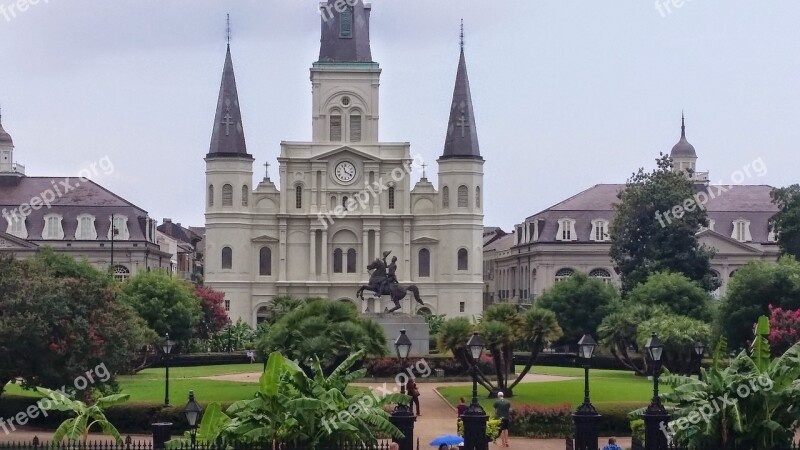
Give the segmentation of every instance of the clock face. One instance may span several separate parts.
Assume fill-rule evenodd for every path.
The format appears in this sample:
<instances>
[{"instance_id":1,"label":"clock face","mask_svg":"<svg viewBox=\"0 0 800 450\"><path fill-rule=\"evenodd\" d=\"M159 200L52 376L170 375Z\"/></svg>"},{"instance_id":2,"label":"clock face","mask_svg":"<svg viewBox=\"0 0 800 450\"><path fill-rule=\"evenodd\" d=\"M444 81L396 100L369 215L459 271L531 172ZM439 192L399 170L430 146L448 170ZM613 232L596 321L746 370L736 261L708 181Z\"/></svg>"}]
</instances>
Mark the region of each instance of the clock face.
<instances>
[{"instance_id":1,"label":"clock face","mask_svg":"<svg viewBox=\"0 0 800 450\"><path fill-rule=\"evenodd\" d=\"M335 169L335 176L340 182L347 183L351 182L355 179L356 175L356 168L352 163L347 161L343 161L338 164Z\"/></svg>"}]
</instances>

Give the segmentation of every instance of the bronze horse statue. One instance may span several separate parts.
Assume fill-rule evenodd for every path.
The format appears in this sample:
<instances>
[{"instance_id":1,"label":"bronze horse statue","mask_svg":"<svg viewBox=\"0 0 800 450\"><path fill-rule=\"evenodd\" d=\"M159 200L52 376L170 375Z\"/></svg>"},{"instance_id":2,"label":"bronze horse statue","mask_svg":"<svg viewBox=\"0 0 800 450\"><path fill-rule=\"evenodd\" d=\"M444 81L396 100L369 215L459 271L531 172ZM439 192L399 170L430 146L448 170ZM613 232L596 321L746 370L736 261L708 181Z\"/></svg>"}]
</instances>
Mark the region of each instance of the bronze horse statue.
<instances>
[{"instance_id":1,"label":"bronze horse statue","mask_svg":"<svg viewBox=\"0 0 800 450\"><path fill-rule=\"evenodd\" d=\"M420 304L425 305L420 297L419 290L416 285L400 285L393 276L394 268L394 261L392 262L391 271L387 275L387 264L380 259L376 258L372 263L367 266L368 271L372 271L368 286L363 284L357 292L357 297L364 299L363 292L368 291L372 292L379 296L389 295L395 306L391 309L384 311L390 313L401 309L400 300L404 299L409 291L413 294L415 300ZM383 256L387 256L388 253Z\"/></svg>"}]
</instances>

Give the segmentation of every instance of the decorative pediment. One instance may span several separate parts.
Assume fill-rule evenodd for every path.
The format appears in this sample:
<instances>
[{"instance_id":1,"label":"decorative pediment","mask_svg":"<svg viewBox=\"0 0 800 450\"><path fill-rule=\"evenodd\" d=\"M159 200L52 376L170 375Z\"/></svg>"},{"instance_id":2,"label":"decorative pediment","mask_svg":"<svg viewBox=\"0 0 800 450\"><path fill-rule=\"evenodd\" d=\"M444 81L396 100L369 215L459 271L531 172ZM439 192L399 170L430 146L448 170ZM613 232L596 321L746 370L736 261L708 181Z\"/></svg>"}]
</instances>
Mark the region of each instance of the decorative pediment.
<instances>
[{"instance_id":1,"label":"decorative pediment","mask_svg":"<svg viewBox=\"0 0 800 450\"><path fill-rule=\"evenodd\" d=\"M38 245L32 243L9 234L4 232L0 232L0 251L35 251L38 249Z\"/></svg>"},{"instance_id":2,"label":"decorative pediment","mask_svg":"<svg viewBox=\"0 0 800 450\"><path fill-rule=\"evenodd\" d=\"M716 250L717 254L731 254L754 255L762 255L764 252L756 248L711 230L707 229L697 233L698 242Z\"/></svg>"},{"instance_id":3,"label":"decorative pediment","mask_svg":"<svg viewBox=\"0 0 800 450\"><path fill-rule=\"evenodd\" d=\"M251 242L258 243L276 243L280 241L276 238L267 235L263 235L252 239Z\"/></svg>"},{"instance_id":4,"label":"decorative pediment","mask_svg":"<svg viewBox=\"0 0 800 450\"><path fill-rule=\"evenodd\" d=\"M362 151L349 146L343 146L322 153L310 159L313 161L327 159L333 156L338 155L342 153L350 153L355 155L365 160L379 162L379 160L372 155Z\"/></svg>"},{"instance_id":5,"label":"decorative pediment","mask_svg":"<svg viewBox=\"0 0 800 450\"><path fill-rule=\"evenodd\" d=\"M420 237L412 240L412 244L438 244L439 240L429 237Z\"/></svg>"}]
</instances>

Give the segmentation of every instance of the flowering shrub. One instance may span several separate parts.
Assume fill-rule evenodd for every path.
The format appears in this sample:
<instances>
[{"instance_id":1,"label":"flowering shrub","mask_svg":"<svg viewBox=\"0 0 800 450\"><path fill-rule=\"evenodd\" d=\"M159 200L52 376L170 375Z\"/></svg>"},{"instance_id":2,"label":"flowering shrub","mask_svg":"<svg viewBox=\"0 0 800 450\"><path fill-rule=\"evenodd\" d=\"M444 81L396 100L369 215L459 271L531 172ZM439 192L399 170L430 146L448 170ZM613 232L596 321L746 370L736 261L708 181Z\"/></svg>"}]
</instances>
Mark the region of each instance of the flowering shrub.
<instances>
[{"instance_id":1,"label":"flowering shrub","mask_svg":"<svg viewBox=\"0 0 800 450\"><path fill-rule=\"evenodd\" d=\"M534 438L560 438L572 435L574 431L574 422L572 416L572 406L568 403L546 406L532 404L526 405L512 405L510 424L510 435Z\"/></svg>"},{"instance_id":2,"label":"flowering shrub","mask_svg":"<svg viewBox=\"0 0 800 450\"><path fill-rule=\"evenodd\" d=\"M781 355L793 345L800 341L800 310L792 311L769 305L770 313L770 333L768 337L774 355Z\"/></svg>"},{"instance_id":3,"label":"flowering shrub","mask_svg":"<svg viewBox=\"0 0 800 450\"><path fill-rule=\"evenodd\" d=\"M500 431L501 419L488 419L486 431L487 439L492 442L495 442L500 435ZM464 436L464 428L463 421L459 418L457 422L458 426L457 432L459 436Z\"/></svg>"}]
</instances>

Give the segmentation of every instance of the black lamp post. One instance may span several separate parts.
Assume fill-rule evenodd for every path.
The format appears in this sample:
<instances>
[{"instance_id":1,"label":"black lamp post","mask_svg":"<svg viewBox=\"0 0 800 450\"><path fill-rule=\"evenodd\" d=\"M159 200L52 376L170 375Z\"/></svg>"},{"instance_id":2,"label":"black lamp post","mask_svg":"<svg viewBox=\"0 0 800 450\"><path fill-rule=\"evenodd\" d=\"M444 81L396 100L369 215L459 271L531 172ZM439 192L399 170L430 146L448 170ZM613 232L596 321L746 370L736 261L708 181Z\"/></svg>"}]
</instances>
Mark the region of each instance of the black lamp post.
<instances>
[{"instance_id":1,"label":"black lamp post","mask_svg":"<svg viewBox=\"0 0 800 450\"><path fill-rule=\"evenodd\" d=\"M646 450L666 450L668 445L668 441L666 433L669 416L665 408L661 403L658 394L658 379L661 371L662 359L664 345L657 336L655 332L651 336L647 341L645 347L653 364L653 371L654 391L653 398L643 414L645 423L645 446Z\"/></svg>"},{"instance_id":2,"label":"black lamp post","mask_svg":"<svg viewBox=\"0 0 800 450\"><path fill-rule=\"evenodd\" d=\"M698 375L698 379L702 381L702 370L701 372L702 364L702 360L705 353L705 344L701 341L697 341L694 345L694 352L697 357Z\"/></svg>"},{"instance_id":3,"label":"black lamp post","mask_svg":"<svg viewBox=\"0 0 800 450\"><path fill-rule=\"evenodd\" d=\"M165 395L164 406L169 406L169 370L170 354L172 349L174 345L174 341L170 340L168 332L165 335L165 340L163 344L162 349L164 353L165 369Z\"/></svg>"},{"instance_id":4,"label":"black lamp post","mask_svg":"<svg viewBox=\"0 0 800 450\"><path fill-rule=\"evenodd\" d=\"M393 441L399 445L399 450L413 450L413 438L414 424L416 417L411 410L409 405L398 403L395 407L390 417L390 422L398 428L403 433L404 437L400 439L393 439ZM397 356L400 362L400 366L405 370L407 360L411 351L412 343L404 328L394 343ZM406 394L405 383L400 382L400 394Z\"/></svg>"},{"instance_id":5,"label":"black lamp post","mask_svg":"<svg viewBox=\"0 0 800 450\"><path fill-rule=\"evenodd\" d=\"M585 394L583 403L579 406L573 414L573 418L576 426L576 435L575 450L596 450L598 446L599 433L598 426L601 417L590 401L589 376L590 362L597 345L596 341L588 334L582 337L578 342L579 354L585 370Z\"/></svg>"},{"instance_id":6,"label":"black lamp post","mask_svg":"<svg viewBox=\"0 0 800 450\"><path fill-rule=\"evenodd\" d=\"M464 427L464 450L487 450L489 441L486 435L486 428L488 420L488 416L478 401L477 386L477 365L485 346L484 340L480 334L475 332L468 342L466 346L473 360L472 370L473 386L472 401L470 405L461 416Z\"/></svg>"},{"instance_id":7,"label":"black lamp post","mask_svg":"<svg viewBox=\"0 0 800 450\"><path fill-rule=\"evenodd\" d=\"M198 424L202 415L203 410L195 400L193 391L189 391L189 399L183 411L189 425L190 429L191 449L194 450L196 447L196 435Z\"/></svg>"}]
</instances>

